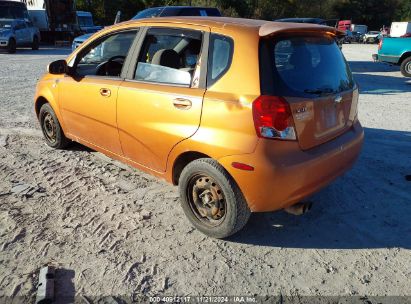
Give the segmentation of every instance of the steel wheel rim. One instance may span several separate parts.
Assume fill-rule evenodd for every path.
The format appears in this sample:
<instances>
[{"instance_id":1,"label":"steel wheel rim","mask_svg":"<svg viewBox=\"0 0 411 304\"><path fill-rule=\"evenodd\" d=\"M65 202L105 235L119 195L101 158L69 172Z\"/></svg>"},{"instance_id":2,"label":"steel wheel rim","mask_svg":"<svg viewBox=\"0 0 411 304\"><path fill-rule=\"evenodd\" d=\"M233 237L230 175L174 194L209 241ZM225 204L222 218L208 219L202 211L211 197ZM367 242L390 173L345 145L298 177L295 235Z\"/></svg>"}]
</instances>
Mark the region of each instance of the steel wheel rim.
<instances>
[{"instance_id":1,"label":"steel wheel rim","mask_svg":"<svg viewBox=\"0 0 411 304\"><path fill-rule=\"evenodd\" d=\"M205 174L197 174L190 178L187 189L187 196L189 205L191 210L198 220L210 227L215 227L221 224L224 220L226 215L227 207L226 199L223 191L220 185L211 177Z\"/></svg>"},{"instance_id":2,"label":"steel wheel rim","mask_svg":"<svg viewBox=\"0 0 411 304\"><path fill-rule=\"evenodd\" d=\"M43 120L43 128L44 134L47 140L52 143L55 143L57 138L56 133L56 124L53 118L50 113L46 113Z\"/></svg>"},{"instance_id":3,"label":"steel wheel rim","mask_svg":"<svg viewBox=\"0 0 411 304\"><path fill-rule=\"evenodd\" d=\"M407 63L405 67L405 71L410 74L411 74L411 61Z\"/></svg>"}]
</instances>

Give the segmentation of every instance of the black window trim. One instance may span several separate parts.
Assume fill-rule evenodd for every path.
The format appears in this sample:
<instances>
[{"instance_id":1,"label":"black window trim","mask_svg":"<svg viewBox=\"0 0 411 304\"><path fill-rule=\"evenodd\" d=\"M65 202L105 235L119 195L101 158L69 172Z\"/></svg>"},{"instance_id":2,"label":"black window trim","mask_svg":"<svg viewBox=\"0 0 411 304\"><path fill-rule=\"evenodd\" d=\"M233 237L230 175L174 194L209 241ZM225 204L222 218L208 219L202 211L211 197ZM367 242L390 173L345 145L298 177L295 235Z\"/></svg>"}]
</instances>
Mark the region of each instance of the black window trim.
<instances>
[{"instance_id":1,"label":"black window trim","mask_svg":"<svg viewBox=\"0 0 411 304\"><path fill-rule=\"evenodd\" d=\"M133 46L133 52L130 58L127 71L124 78L124 81L131 82L175 87L192 88L190 82L190 85L183 85L171 83L167 83L153 82L143 81L134 79L135 73L136 68L138 63L138 59L147 35L152 33L152 31L158 32L162 34L173 34L176 30L180 31L193 32L193 31L201 33L202 37L202 44L200 60L201 60L200 71L199 89L206 89L206 82L208 54L210 32L206 30L193 29L181 28L174 26L164 25L166 26L145 26L139 33L139 38Z\"/></svg>"},{"instance_id":2,"label":"black window trim","mask_svg":"<svg viewBox=\"0 0 411 304\"><path fill-rule=\"evenodd\" d=\"M231 37L224 35L215 33L211 33L209 42L208 61L208 69L207 78L206 83L207 81L207 90L211 87L221 79L230 69L232 64L235 44L234 45L234 41ZM220 38L221 40L221 36L224 40L227 40L230 44L230 48L229 61L227 65L223 71L214 79L211 78L211 74L213 62L213 58L212 57L214 49L214 40Z\"/></svg>"}]
</instances>

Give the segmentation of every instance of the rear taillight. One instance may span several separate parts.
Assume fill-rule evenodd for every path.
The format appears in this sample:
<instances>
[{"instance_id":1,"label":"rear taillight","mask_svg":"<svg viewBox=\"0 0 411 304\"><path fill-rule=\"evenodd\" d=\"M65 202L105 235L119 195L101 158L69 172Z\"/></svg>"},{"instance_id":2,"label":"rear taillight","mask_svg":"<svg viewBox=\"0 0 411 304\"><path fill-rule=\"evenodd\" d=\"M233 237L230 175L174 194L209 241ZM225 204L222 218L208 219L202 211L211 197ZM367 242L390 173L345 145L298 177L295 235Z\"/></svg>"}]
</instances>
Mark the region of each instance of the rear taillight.
<instances>
[{"instance_id":1,"label":"rear taillight","mask_svg":"<svg viewBox=\"0 0 411 304\"><path fill-rule=\"evenodd\" d=\"M270 96L262 95L253 102L253 114L256 131L258 136L264 138L289 140L296 140L296 135L292 116L289 104L281 97Z\"/></svg>"},{"instance_id":2,"label":"rear taillight","mask_svg":"<svg viewBox=\"0 0 411 304\"><path fill-rule=\"evenodd\" d=\"M383 42L383 38L381 38L381 39L378 46L378 50L381 50Z\"/></svg>"}]
</instances>

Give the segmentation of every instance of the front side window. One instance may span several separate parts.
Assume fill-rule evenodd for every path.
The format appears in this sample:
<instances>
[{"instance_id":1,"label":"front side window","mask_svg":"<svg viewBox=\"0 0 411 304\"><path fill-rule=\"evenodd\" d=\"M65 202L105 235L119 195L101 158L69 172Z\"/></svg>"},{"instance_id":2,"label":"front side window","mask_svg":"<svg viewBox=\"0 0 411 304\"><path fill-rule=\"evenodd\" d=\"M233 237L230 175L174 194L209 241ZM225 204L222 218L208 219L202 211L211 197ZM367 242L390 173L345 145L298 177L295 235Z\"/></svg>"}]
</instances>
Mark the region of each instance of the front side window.
<instances>
[{"instance_id":1,"label":"front side window","mask_svg":"<svg viewBox=\"0 0 411 304\"><path fill-rule=\"evenodd\" d=\"M219 80L228 70L231 64L234 45L232 39L228 37L220 35L212 34L210 41L209 60L207 82L207 86L209 87Z\"/></svg>"},{"instance_id":2,"label":"front side window","mask_svg":"<svg viewBox=\"0 0 411 304\"><path fill-rule=\"evenodd\" d=\"M100 76L119 77L121 73L126 57L136 36L137 30L132 31L117 33L104 38L93 44L82 53L77 61L78 62L75 68L76 75L81 77L88 76Z\"/></svg>"},{"instance_id":3,"label":"front side window","mask_svg":"<svg viewBox=\"0 0 411 304\"><path fill-rule=\"evenodd\" d=\"M202 33L198 31L171 29L151 29L147 34L141 50L135 72L134 79L140 81L170 84L188 86L198 83L197 71L202 45Z\"/></svg>"}]
</instances>

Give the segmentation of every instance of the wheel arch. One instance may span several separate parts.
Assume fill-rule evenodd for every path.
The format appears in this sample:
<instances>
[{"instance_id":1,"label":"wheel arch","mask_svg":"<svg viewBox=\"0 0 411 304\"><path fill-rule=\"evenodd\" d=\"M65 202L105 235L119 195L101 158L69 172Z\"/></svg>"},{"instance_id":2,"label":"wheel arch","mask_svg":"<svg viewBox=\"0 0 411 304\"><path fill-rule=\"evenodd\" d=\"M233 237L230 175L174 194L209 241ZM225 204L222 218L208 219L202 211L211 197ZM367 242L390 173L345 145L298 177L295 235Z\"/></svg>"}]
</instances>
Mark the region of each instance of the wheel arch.
<instances>
[{"instance_id":1,"label":"wheel arch","mask_svg":"<svg viewBox=\"0 0 411 304\"><path fill-rule=\"evenodd\" d=\"M48 100L44 97L43 96L39 96L36 100L35 105L35 112L38 119L39 117L39 113L41 108L44 104L48 103L50 104ZM54 111L54 108L52 107L53 109ZM49 105L51 106L53 105Z\"/></svg>"},{"instance_id":2,"label":"wheel arch","mask_svg":"<svg viewBox=\"0 0 411 304\"><path fill-rule=\"evenodd\" d=\"M399 60L399 64L403 64L402 63L406 58L411 57L411 51L410 51L403 53L400 58Z\"/></svg>"},{"instance_id":3,"label":"wheel arch","mask_svg":"<svg viewBox=\"0 0 411 304\"><path fill-rule=\"evenodd\" d=\"M176 157L173 163L171 177L173 185L178 185L179 179L180 176L185 167L190 163L195 160L203 158L208 158L212 159L213 158L208 155L200 152L194 151L187 151L183 153L182 153Z\"/></svg>"},{"instance_id":4,"label":"wheel arch","mask_svg":"<svg viewBox=\"0 0 411 304\"><path fill-rule=\"evenodd\" d=\"M66 130L66 128L63 120L58 106L56 102L53 97L53 95L50 91L47 95L47 91L43 91L43 94L39 94L35 99L34 108L37 119L39 119L39 113L42 106L47 103L49 104L55 113L59 121L60 125L64 133Z\"/></svg>"}]
</instances>

